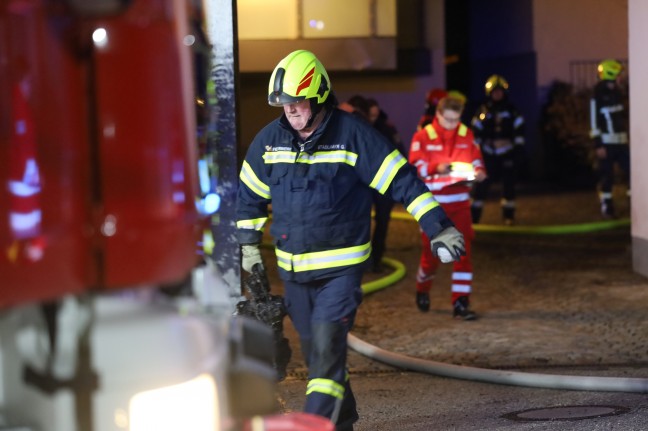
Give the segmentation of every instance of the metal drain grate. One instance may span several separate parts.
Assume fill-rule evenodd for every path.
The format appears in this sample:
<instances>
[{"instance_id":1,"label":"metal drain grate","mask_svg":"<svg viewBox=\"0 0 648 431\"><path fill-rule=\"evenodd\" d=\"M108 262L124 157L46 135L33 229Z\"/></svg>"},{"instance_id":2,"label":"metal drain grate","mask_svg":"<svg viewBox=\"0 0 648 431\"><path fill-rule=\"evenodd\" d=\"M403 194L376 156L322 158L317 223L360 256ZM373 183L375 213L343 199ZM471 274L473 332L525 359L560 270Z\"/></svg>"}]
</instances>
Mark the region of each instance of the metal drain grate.
<instances>
[{"instance_id":1,"label":"metal drain grate","mask_svg":"<svg viewBox=\"0 0 648 431\"><path fill-rule=\"evenodd\" d=\"M578 420L618 415L629 412L629 408L618 406L592 405L594 406L561 406L530 409L506 414L501 416L504 418L517 421L548 421L571 420Z\"/></svg>"}]
</instances>

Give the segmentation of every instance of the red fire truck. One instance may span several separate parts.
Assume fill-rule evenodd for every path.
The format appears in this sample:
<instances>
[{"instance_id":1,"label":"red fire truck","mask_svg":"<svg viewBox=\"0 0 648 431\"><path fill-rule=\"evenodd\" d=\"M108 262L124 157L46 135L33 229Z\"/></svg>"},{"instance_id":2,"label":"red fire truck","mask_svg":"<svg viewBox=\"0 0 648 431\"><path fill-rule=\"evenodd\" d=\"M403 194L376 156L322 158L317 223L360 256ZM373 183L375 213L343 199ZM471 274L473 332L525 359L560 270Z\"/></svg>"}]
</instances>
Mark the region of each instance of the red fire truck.
<instances>
[{"instance_id":1,"label":"red fire truck","mask_svg":"<svg viewBox=\"0 0 648 431\"><path fill-rule=\"evenodd\" d=\"M272 336L267 327L253 320L232 316L231 300L210 274L199 246L209 213L217 209L218 199L209 188L210 180L199 135L209 83L205 76L207 42L202 31L205 0L2 0L0 7L0 305L0 429L44 431L150 431L181 430L202 431L254 429L254 423L264 423L265 429L333 429L330 423L308 415L276 416L275 376L271 355ZM188 279L203 283L198 290L210 289L208 308L198 295L171 295L159 286L179 285Z\"/></svg>"}]
</instances>

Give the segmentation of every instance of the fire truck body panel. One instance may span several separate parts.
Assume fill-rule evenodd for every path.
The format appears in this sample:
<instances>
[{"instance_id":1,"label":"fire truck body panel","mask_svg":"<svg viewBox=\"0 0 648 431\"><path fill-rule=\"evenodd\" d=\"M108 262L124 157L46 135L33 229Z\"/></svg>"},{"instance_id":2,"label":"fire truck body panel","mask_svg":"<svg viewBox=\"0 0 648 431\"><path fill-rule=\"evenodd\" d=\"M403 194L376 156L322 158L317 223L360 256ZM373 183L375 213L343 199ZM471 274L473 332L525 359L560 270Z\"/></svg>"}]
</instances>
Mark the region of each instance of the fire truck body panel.
<instances>
[{"instance_id":1,"label":"fire truck body panel","mask_svg":"<svg viewBox=\"0 0 648 431\"><path fill-rule=\"evenodd\" d=\"M201 4L216 8L211 0L5 0L0 3L0 95L0 119L0 428L30 431L143 431L147 430L240 431L255 428L333 431L333 423L323 418L300 413L273 415L278 409L275 389L277 374L273 367L273 333L269 326L245 316L232 316L232 293L212 261L197 253L209 212L218 207L210 175L214 158L199 153L206 150L204 115L210 111L199 104L206 100L210 48L205 40L197 47L202 18ZM168 287L190 279L190 292L172 293Z\"/></svg>"},{"instance_id":2,"label":"fire truck body panel","mask_svg":"<svg viewBox=\"0 0 648 431\"><path fill-rule=\"evenodd\" d=\"M0 41L8 57L0 67L3 94L14 94L13 98L0 98L2 153L0 160L0 182L5 186L0 194L0 272L3 276L0 308L26 302L49 299L89 289L109 288L177 282L187 276L198 261L196 250L202 229L194 198L198 197L197 149L191 77L191 47L182 42L188 33L187 3L179 1L140 0L119 15L85 20L53 9L52 2L10 0L0 19L4 25ZM29 220L30 216L39 219L31 231L21 232L12 221ZM34 188L28 197L10 187L11 183ZM31 165L38 173L28 178Z\"/></svg>"}]
</instances>

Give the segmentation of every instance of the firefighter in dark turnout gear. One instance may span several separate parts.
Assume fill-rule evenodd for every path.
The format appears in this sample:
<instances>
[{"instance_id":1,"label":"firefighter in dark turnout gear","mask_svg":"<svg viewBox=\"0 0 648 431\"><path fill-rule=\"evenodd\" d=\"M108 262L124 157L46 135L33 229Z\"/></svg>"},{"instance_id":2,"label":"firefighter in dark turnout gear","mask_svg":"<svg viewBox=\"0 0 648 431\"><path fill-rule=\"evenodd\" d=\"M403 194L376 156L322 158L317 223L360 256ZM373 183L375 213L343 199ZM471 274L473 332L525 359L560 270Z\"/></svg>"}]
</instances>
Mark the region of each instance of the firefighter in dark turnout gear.
<instances>
[{"instance_id":1,"label":"firefighter in dark turnout gear","mask_svg":"<svg viewBox=\"0 0 648 431\"><path fill-rule=\"evenodd\" d=\"M475 186L471 208L473 223L479 223L490 186L494 181L501 181L502 187L502 197L501 201L502 217L505 224L510 225L514 223L515 211L516 184L518 171L524 160L524 118L508 98L509 83L501 75L493 75L485 82L485 92L487 99L477 110L471 122L472 127L476 140L480 145L489 178Z\"/></svg>"},{"instance_id":2,"label":"firefighter in dark turnout gear","mask_svg":"<svg viewBox=\"0 0 648 431\"><path fill-rule=\"evenodd\" d=\"M599 161L600 183L599 194L602 215L606 218L616 217L612 193L614 181L614 168L617 163L628 179L630 175L629 140L629 119L627 107L627 98L617 82L619 75L622 71L622 66L617 60L609 59L601 62L598 66L599 82L595 85L590 105L591 130L590 135L594 142L596 155Z\"/></svg>"},{"instance_id":3,"label":"firefighter in dark turnout gear","mask_svg":"<svg viewBox=\"0 0 648 431\"><path fill-rule=\"evenodd\" d=\"M310 370L304 411L330 418L339 431L351 430L358 417L346 367L347 336L353 325L357 309L362 299L361 278L371 253L371 221L372 189L403 203L429 237L432 250L444 263L458 260L465 252L463 238L404 157L371 125L336 107L327 72L313 53L299 49L281 60L271 75L268 92L269 105L283 107L283 114L260 131L250 145L241 170L237 204L237 238L242 247L242 267L246 272L262 261L258 246L268 217L268 205L272 204L272 222L269 230L274 240L279 274L284 283L286 309L299 335L302 352Z\"/></svg>"}]
</instances>

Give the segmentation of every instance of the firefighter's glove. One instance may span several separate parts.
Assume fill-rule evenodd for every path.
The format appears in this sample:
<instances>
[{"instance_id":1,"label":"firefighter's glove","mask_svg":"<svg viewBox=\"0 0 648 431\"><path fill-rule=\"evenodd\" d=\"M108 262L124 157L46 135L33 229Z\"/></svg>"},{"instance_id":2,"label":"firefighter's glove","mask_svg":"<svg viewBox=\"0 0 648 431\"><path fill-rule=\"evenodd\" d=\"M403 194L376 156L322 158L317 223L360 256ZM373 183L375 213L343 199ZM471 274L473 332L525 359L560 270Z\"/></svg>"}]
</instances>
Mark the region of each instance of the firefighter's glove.
<instances>
[{"instance_id":1,"label":"firefighter's glove","mask_svg":"<svg viewBox=\"0 0 648 431\"><path fill-rule=\"evenodd\" d=\"M248 273L252 273L252 269L255 264L260 264L263 269L264 267L260 251L258 244L246 244L241 246L242 258L242 268Z\"/></svg>"},{"instance_id":2,"label":"firefighter's glove","mask_svg":"<svg viewBox=\"0 0 648 431\"><path fill-rule=\"evenodd\" d=\"M439 259L443 263L448 263L454 261L459 261L461 256L466 255L464 237L455 227L447 227L431 240L431 248L433 252Z\"/></svg>"}]
</instances>

